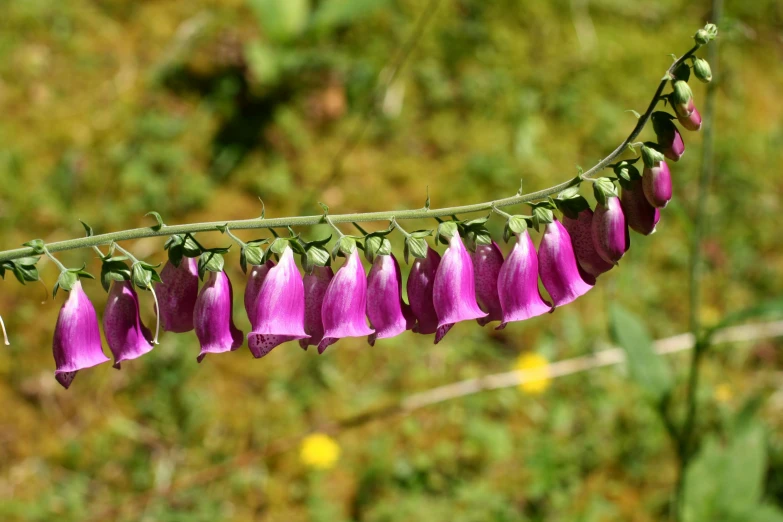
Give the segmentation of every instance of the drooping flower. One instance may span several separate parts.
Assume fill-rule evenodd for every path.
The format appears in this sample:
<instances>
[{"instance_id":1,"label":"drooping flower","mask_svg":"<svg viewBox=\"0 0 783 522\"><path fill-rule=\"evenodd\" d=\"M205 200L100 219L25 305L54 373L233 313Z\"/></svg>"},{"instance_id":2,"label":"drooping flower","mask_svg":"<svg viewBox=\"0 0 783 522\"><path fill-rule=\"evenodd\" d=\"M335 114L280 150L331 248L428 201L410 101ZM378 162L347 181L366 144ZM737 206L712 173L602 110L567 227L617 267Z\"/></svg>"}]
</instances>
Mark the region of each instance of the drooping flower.
<instances>
[{"instance_id":1,"label":"drooping flower","mask_svg":"<svg viewBox=\"0 0 783 522\"><path fill-rule=\"evenodd\" d=\"M309 337L300 340L299 343L302 348L306 350L309 345L317 346L321 341L324 333L324 328L321 314L324 297L330 282L334 276L334 272L330 266L315 266L311 274L306 274L303 279L304 292L305 298L305 311L304 328L306 333Z\"/></svg>"},{"instance_id":2,"label":"drooping flower","mask_svg":"<svg viewBox=\"0 0 783 522\"><path fill-rule=\"evenodd\" d=\"M674 81L673 90L670 97L670 100L676 114L683 117L688 117L694 109L693 94L691 89L686 80L681 80ZM683 65L680 67L688 67Z\"/></svg>"},{"instance_id":3,"label":"drooping flower","mask_svg":"<svg viewBox=\"0 0 783 522\"><path fill-rule=\"evenodd\" d=\"M645 166L643 173L642 182L643 191L649 203L653 206L659 208L664 208L672 197L672 184L670 170L666 162L662 160L650 167Z\"/></svg>"},{"instance_id":4,"label":"drooping flower","mask_svg":"<svg viewBox=\"0 0 783 522\"><path fill-rule=\"evenodd\" d=\"M282 342L307 338L304 328L305 300L303 282L295 262L291 248L286 247L277 265L269 269L258 295L253 329L248 336L248 344L253 357L261 358Z\"/></svg>"},{"instance_id":5,"label":"drooping flower","mask_svg":"<svg viewBox=\"0 0 783 522\"><path fill-rule=\"evenodd\" d=\"M660 213L659 209L651 205L644 193L642 177L635 177L629 181L623 183L621 198L621 203L628 227L641 234L648 235L653 233L660 218Z\"/></svg>"},{"instance_id":6,"label":"drooping flower","mask_svg":"<svg viewBox=\"0 0 783 522\"><path fill-rule=\"evenodd\" d=\"M516 242L511 252L500 269L497 284L498 293L502 311L502 322L496 329L503 329L508 322L524 320L553 311L553 306L542 298L538 285L539 267L536 251L528 231L524 230L521 234L516 234Z\"/></svg>"},{"instance_id":7,"label":"drooping flower","mask_svg":"<svg viewBox=\"0 0 783 522\"><path fill-rule=\"evenodd\" d=\"M616 265L630 246L630 239L628 228L619 197L611 196L606 198L606 205L597 202L592 222L592 233L595 250L603 260Z\"/></svg>"},{"instance_id":8,"label":"drooping flower","mask_svg":"<svg viewBox=\"0 0 783 522\"><path fill-rule=\"evenodd\" d=\"M702 119L698 110L694 107L690 115L686 117L680 116L678 114L678 120L681 125L686 129L692 131L699 131L701 127L702 123Z\"/></svg>"},{"instance_id":9,"label":"drooping flower","mask_svg":"<svg viewBox=\"0 0 783 522\"><path fill-rule=\"evenodd\" d=\"M246 312L252 328L255 328L257 316L258 297L267 274L275 265L274 261L270 259L261 265L254 265L249 273L244 295L244 304Z\"/></svg>"},{"instance_id":10,"label":"drooping flower","mask_svg":"<svg viewBox=\"0 0 783 522\"><path fill-rule=\"evenodd\" d=\"M476 245L476 251L471 256L473 263L476 297L479 307L488 314L477 321L482 327L492 321L501 321L503 316L498 290L498 279L501 268L504 262L503 255L497 243L493 242L489 245Z\"/></svg>"},{"instance_id":11,"label":"drooping flower","mask_svg":"<svg viewBox=\"0 0 783 522\"><path fill-rule=\"evenodd\" d=\"M210 271L207 280L199 292L194 311L193 319L197 336L201 345L201 351L197 358L198 363L202 361L207 353L221 353L235 350L243 344L243 332L234 326L233 315L233 289L230 281L224 271L214 272Z\"/></svg>"},{"instance_id":12,"label":"drooping flower","mask_svg":"<svg viewBox=\"0 0 783 522\"><path fill-rule=\"evenodd\" d=\"M473 264L471 258L458 233L454 232L449 239L449 245L442 258L436 273L433 286L433 303L438 319L438 326L435 338L435 343L440 342L456 322L482 318L488 316L478 306L476 299Z\"/></svg>"},{"instance_id":13,"label":"drooping flower","mask_svg":"<svg viewBox=\"0 0 783 522\"><path fill-rule=\"evenodd\" d=\"M665 157L677 162L685 151L685 146L681 134L672 120L673 117L669 114L661 111L656 111L652 116L653 127L657 137L658 142ZM692 110L682 117L689 118L694 110Z\"/></svg>"},{"instance_id":14,"label":"drooping flower","mask_svg":"<svg viewBox=\"0 0 783 522\"><path fill-rule=\"evenodd\" d=\"M324 331L324 335L318 346L319 353L323 353L327 347L345 337L362 337L371 335L374 331L367 326L365 315L367 299L367 281L358 251L354 250L347 258L345 262L331 281L325 293L321 312Z\"/></svg>"},{"instance_id":15,"label":"drooping flower","mask_svg":"<svg viewBox=\"0 0 783 522\"><path fill-rule=\"evenodd\" d=\"M407 318L404 309L408 306L404 303L402 296L402 280L400 267L394 255L376 255L367 280L367 316L375 332L368 337L369 344L374 345L377 339L390 338L398 335L414 326L415 320L409 313Z\"/></svg>"},{"instance_id":16,"label":"drooping flower","mask_svg":"<svg viewBox=\"0 0 783 522\"><path fill-rule=\"evenodd\" d=\"M103 325L105 337L115 360L113 367L120 369L122 361L135 359L153 350L152 335L148 328L141 322L138 296L130 281L113 281L103 318Z\"/></svg>"},{"instance_id":17,"label":"drooping flower","mask_svg":"<svg viewBox=\"0 0 783 522\"><path fill-rule=\"evenodd\" d=\"M592 276L596 277L610 270L614 266L603 259L597 252L593 243L592 224L594 217L593 209L587 208L578 213L576 220L564 215L562 222L571 239L574 252L576 256L578 263L583 270Z\"/></svg>"},{"instance_id":18,"label":"drooping flower","mask_svg":"<svg viewBox=\"0 0 783 522\"><path fill-rule=\"evenodd\" d=\"M414 332L421 334L434 334L438 327L438 317L433 304L433 291L435 276L441 261L441 256L434 250L428 247L426 258L416 258L411 268L406 286L411 310L417 322L413 328Z\"/></svg>"},{"instance_id":19,"label":"drooping flower","mask_svg":"<svg viewBox=\"0 0 783 522\"><path fill-rule=\"evenodd\" d=\"M538 255L539 267L539 274L544 286L552 298L555 307L567 304L589 291L593 287L595 280L591 275L581 270L577 263L572 244L569 234L558 220L554 219L551 223L547 224L540 243Z\"/></svg>"},{"instance_id":20,"label":"drooping flower","mask_svg":"<svg viewBox=\"0 0 783 522\"><path fill-rule=\"evenodd\" d=\"M163 328L167 331L178 333L182 333L193 330L193 313L198 293L198 278L197 261L192 258L184 257L177 268L168 260L160 274L162 283L156 283L155 289L157 293L160 310L160 317Z\"/></svg>"},{"instance_id":21,"label":"drooping flower","mask_svg":"<svg viewBox=\"0 0 783 522\"><path fill-rule=\"evenodd\" d=\"M65 389L69 387L78 371L106 362L110 360L102 351L99 325L96 312L92 304L82 288L81 282L77 281L73 286L66 301L61 308L56 325L53 340L53 354L56 365L55 378Z\"/></svg>"}]
</instances>

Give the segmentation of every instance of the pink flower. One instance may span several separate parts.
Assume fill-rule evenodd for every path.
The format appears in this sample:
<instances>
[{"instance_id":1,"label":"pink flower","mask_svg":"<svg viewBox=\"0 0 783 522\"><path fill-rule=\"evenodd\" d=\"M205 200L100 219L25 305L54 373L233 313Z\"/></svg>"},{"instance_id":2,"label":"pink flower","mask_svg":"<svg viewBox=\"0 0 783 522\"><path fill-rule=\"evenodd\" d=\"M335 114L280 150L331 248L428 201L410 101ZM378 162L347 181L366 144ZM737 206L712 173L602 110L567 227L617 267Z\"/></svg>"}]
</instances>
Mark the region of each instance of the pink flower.
<instances>
[{"instance_id":1,"label":"pink flower","mask_svg":"<svg viewBox=\"0 0 783 522\"><path fill-rule=\"evenodd\" d=\"M433 288L433 304L439 320L435 338L436 345L456 323L462 321L482 318L488 315L478 307L476 300L473 265L470 257L458 233L455 232L449 240L449 246L443 256L436 273Z\"/></svg>"},{"instance_id":2,"label":"pink flower","mask_svg":"<svg viewBox=\"0 0 783 522\"><path fill-rule=\"evenodd\" d=\"M253 265L248 277L244 295L244 304L246 312L252 328L255 328L255 322L257 318L257 310L260 292L267 274L276 264L270 259L261 265Z\"/></svg>"},{"instance_id":3,"label":"pink flower","mask_svg":"<svg viewBox=\"0 0 783 522\"><path fill-rule=\"evenodd\" d=\"M645 166L643 173L642 181L643 191L649 203L653 206L659 208L664 208L672 197L672 184L670 170L665 160L656 163L651 167Z\"/></svg>"},{"instance_id":4,"label":"pink flower","mask_svg":"<svg viewBox=\"0 0 783 522\"><path fill-rule=\"evenodd\" d=\"M305 295L305 331L309 337L299 341L300 346L306 350L309 345L313 345L317 346L322 340L324 332L324 328L321 314L323 302L328 286L334 276L332 268L328 266L314 266L312 274L306 274L303 279L303 283Z\"/></svg>"},{"instance_id":5,"label":"pink flower","mask_svg":"<svg viewBox=\"0 0 783 522\"><path fill-rule=\"evenodd\" d=\"M599 202L597 202L592 222L592 234L595 250L604 261L615 264L621 259L629 247L630 243L630 238L626 221L619 198L614 196L606 197L606 207Z\"/></svg>"},{"instance_id":6,"label":"pink flower","mask_svg":"<svg viewBox=\"0 0 783 522\"><path fill-rule=\"evenodd\" d=\"M487 313L486 317L479 318L477 321L482 327L492 321L501 321L503 315L498 290L498 277L504 262L503 255L497 243L492 241L491 245L476 245L476 252L471 254L473 263L476 297L480 308Z\"/></svg>"},{"instance_id":7,"label":"pink flower","mask_svg":"<svg viewBox=\"0 0 783 522\"><path fill-rule=\"evenodd\" d=\"M411 314L406 314L407 307L402 298L402 280L400 267L394 255L376 255L367 279L367 306L366 313L375 332L369 336L368 341L370 345L374 345L377 339L391 338L413 327L416 321Z\"/></svg>"},{"instance_id":8,"label":"pink flower","mask_svg":"<svg viewBox=\"0 0 783 522\"><path fill-rule=\"evenodd\" d=\"M318 353L323 353L327 347L345 337L358 337L369 336L375 332L366 325L365 313L367 300L367 282L358 251L354 250L348 257L329 284L324 297L321 314L324 328L324 337L318 345Z\"/></svg>"},{"instance_id":9,"label":"pink flower","mask_svg":"<svg viewBox=\"0 0 783 522\"><path fill-rule=\"evenodd\" d=\"M193 313L198 293L198 278L197 261L192 258L184 257L177 268L168 260L160 274L163 283L157 283L155 287L160 307L160 317L163 328L167 331L181 333L193 330Z\"/></svg>"},{"instance_id":10,"label":"pink flower","mask_svg":"<svg viewBox=\"0 0 783 522\"><path fill-rule=\"evenodd\" d=\"M81 282L77 281L73 286L67 298L60 311L55 329L53 341L53 353L56 365L55 378L65 389L69 387L78 371L109 361L108 357L102 352L101 339L97 315L92 304L82 288Z\"/></svg>"},{"instance_id":11,"label":"pink flower","mask_svg":"<svg viewBox=\"0 0 783 522\"><path fill-rule=\"evenodd\" d=\"M427 247L427 257L422 259L416 257L411 268L407 283L407 292L411 310L418 323L413 327L413 331L420 334L431 334L436 332L438 325L438 317L433 304L433 291L435 276L441 261L441 256L434 250Z\"/></svg>"},{"instance_id":12,"label":"pink flower","mask_svg":"<svg viewBox=\"0 0 783 522\"><path fill-rule=\"evenodd\" d=\"M539 274L544 286L552 298L555 307L567 304L589 291L595 283L595 279L581 269L577 263L572 244L569 234L559 221L555 220L547 225L540 243L538 255L539 267Z\"/></svg>"},{"instance_id":13,"label":"pink flower","mask_svg":"<svg viewBox=\"0 0 783 522\"><path fill-rule=\"evenodd\" d=\"M295 262L291 248L286 247L277 265L269 269L258 295L253 329L248 336L248 343L251 353L257 358L262 357L278 345L291 340L304 339L308 337L304 329L305 300L303 282Z\"/></svg>"},{"instance_id":14,"label":"pink flower","mask_svg":"<svg viewBox=\"0 0 783 522\"><path fill-rule=\"evenodd\" d=\"M641 234L648 235L653 233L660 218L660 213L659 209L650 204L645 195L643 188L643 182L642 178L638 176L623 185L621 197L621 203L628 226L632 229Z\"/></svg>"},{"instance_id":15,"label":"pink flower","mask_svg":"<svg viewBox=\"0 0 783 522\"><path fill-rule=\"evenodd\" d=\"M234 326L233 315L233 290L230 280L223 271L217 272L210 271L206 282L198 295L194 312L194 323L197 336L201 345L201 351L197 358L198 363L202 361L207 353L221 353L235 350L243 344L243 332Z\"/></svg>"},{"instance_id":16,"label":"pink flower","mask_svg":"<svg viewBox=\"0 0 783 522\"><path fill-rule=\"evenodd\" d=\"M535 249L529 234L526 230L520 234L516 235L517 241L508 257L500 269L497 286L500 303L502 310L502 323L496 328L499 330L504 328L508 322L524 320L553 311L553 306L542 298L538 285L539 265Z\"/></svg>"},{"instance_id":17,"label":"pink flower","mask_svg":"<svg viewBox=\"0 0 783 522\"><path fill-rule=\"evenodd\" d=\"M584 209L586 210L581 211L576 219L571 218L567 216L563 217L562 223L571 238L573 249L580 267L589 275L596 277L610 270L614 265L606 261L598 254L593 243L592 224L594 217L594 212L589 208Z\"/></svg>"},{"instance_id":18,"label":"pink flower","mask_svg":"<svg viewBox=\"0 0 783 522\"><path fill-rule=\"evenodd\" d=\"M142 322L140 317L138 296L130 281L113 281L103 318L104 331L107 342L115 360L114 367L120 369L122 361L135 359L151 351L153 347L151 333Z\"/></svg>"}]
</instances>

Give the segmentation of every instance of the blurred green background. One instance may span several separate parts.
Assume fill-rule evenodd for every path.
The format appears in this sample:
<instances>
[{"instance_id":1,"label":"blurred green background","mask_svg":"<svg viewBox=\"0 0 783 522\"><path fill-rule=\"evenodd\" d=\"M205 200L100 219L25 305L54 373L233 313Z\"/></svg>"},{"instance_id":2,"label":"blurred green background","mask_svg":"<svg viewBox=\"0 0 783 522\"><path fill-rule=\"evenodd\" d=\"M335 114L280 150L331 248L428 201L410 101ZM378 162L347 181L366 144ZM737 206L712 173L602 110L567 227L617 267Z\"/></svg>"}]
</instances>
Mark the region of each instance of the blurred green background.
<instances>
[{"instance_id":1,"label":"blurred green background","mask_svg":"<svg viewBox=\"0 0 783 522\"><path fill-rule=\"evenodd\" d=\"M711 19L709 1L536 0L189 0L5 0L0 6L0 248L10 249L38 236L49 242L82 235L81 218L99 233L151 224L145 213L156 209L169 224L257 217L263 200L269 217L318 213L321 200L335 213L422 207L428 189L434 207L489 200L517 192L551 186L590 166L620 143L636 122L628 108L643 112L671 57L689 49L694 31ZM341 454L333 464L314 469L298 448L303 434L334 428L336 422L442 384L513 369L521 354L535 353L551 361L587 354L608 341L608 303L620 303L643 318L655 339L687 331L688 242L698 191L702 133L685 133L687 153L672 169L675 195L653 237L633 236L630 253L590 293L552 315L513 324L501 332L467 323L457 325L441 344L411 333L369 347L364 340L344 340L321 356L289 343L256 362L245 348L198 363L195 334L164 334L159 348L117 372L108 363L80 373L67 393L54 381L50 339L60 304L39 283L22 287L10 275L0 283L0 307L13 343L0 352L0 520L317 521L653 521L668 515L677 461L656 414L620 366L553 380L545 389L503 389L332 432ZM708 205L703 321L712 325L726 314L783 293L783 251L779 226L783 137L783 4L776 0L729 0L721 26L716 125L716 175ZM723 481L697 499L691 520L782 520L772 505L783 506L783 361L780 340L717 346L708 353L699 393L699 435L709 437L695 482ZM437 7L394 82L387 82L419 17ZM164 261L162 237L124 245L149 261ZM60 254L65 263L100 271L95 255L87 250ZM767 506L752 518L724 515L748 497ZM235 251L227 257L239 304L243 285ZM666 358L677 378L684 377L688 355ZM106 295L97 283L85 284L100 314ZM39 266L50 290L57 271L43 260ZM219 234L200 234L204 245L228 244ZM149 294L142 295L146 324L154 324ZM706 87L691 81L698 108ZM238 306L234 318L247 333L249 324ZM317 226L303 232L309 239L329 233ZM499 239L503 221L492 218L489 225Z\"/></svg>"}]
</instances>

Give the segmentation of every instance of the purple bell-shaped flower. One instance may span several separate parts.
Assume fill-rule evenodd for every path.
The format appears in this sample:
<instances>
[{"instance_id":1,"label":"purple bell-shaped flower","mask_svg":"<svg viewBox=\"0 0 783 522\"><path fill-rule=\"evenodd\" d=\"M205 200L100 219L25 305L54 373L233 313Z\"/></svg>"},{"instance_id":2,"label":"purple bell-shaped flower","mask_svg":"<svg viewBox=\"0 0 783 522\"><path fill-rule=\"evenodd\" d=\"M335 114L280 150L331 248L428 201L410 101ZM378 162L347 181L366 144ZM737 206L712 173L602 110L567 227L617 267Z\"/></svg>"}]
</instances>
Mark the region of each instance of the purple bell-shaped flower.
<instances>
[{"instance_id":1,"label":"purple bell-shaped flower","mask_svg":"<svg viewBox=\"0 0 783 522\"><path fill-rule=\"evenodd\" d=\"M702 119L698 110L694 107L689 116L680 116L678 113L678 120L681 125L686 129L690 131L699 131L701 127L702 123Z\"/></svg>"},{"instance_id":2,"label":"purple bell-shaped flower","mask_svg":"<svg viewBox=\"0 0 783 522\"><path fill-rule=\"evenodd\" d=\"M323 353L327 347L345 337L363 337L373 334L373 330L367 326L365 315L367 299L367 281L357 249L348 255L345 262L331 281L324 296L321 313L324 330L324 335L318 346L319 353Z\"/></svg>"},{"instance_id":3,"label":"purple bell-shaped flower","mask_svg":"<svg viewBox=\"0 0 783 522\"><path fill-rule=\"evenodd\" d=\"M595 280L592 276L582 271L577 263L572 244L569 234L559 221L555 218L551 223L547 224L540 243L538 255L539 267L539 274L544 286L552 298L555 307L567 304L586 293L593 287Z\"/></svg>"},{"instance_id":4,"label":"purple bell-shaped flower","mask_svg":"<svg viewBox=\"0 0 783 522\"><path fill-rule=\"evenodd\" d=\"M481 309L486 312L488 316L477 319L478 324L483 326L492 321L501 321L503 316L498 290L498 277L504 261L503 255L497 243L493 242L489 245L476 245L476 251L470 255L473 262L476 298Z\"/></svg>"},{"instance_id":5,"label":"purple bell-shaped flower","mask_svg":"<svg viewBox=\"0 0 783 522\"><path fill-rule=\"evenodd\" d=\"M77 281L73 285L67 299L61 308L55 328L53 343L53 354L56 365L55 378L65 389L69 387L78 371L106 362L110 360L102 351L101 340L98 320L96 312L92 304L82 288L81 282Z\"/></svg>"},{"instance_id":6,"label":"purple bell-shaped flower","mask_svg":"<svg viewBox=\"0 0 783 522\"><path fill-rule=\"evenodd\" d=\"M269 270L265 277L257 299L256 313L253 328L248 337L248 344L253 357L261 358L281 343L293 340L308 338L304 328L305 302L303 282L295 262L291 248L286 246L278 264Z\"/></svg>"},{"instance_id":7,"label":"purple bell-shaped flower","mask_svg":"<svg viewBox=\"0 0 783 522\"><path fill-rule=\"evenodd\" d=\"M390 338L398 335L411 328L416 324L412 314L406 312L407 306L402 299L402 279L401 272L398 262L393 254L385 255L380 254L375 256L372 267L369 272L367 282L367 316L375 332L368 337L369 344L374 346L377 339Z\"/></svg>"},{"instance_id":8,"label":"purple bell-shaped flower","mask_svg":"<svg viewBox=\"0 0 783 522\"><path fill-rule=\"evenodd\" d=\"M305 299L305 310L304 329L308 337L299 341L300 346L306 350L308 346L312 345L316 346L321 342L324 332L324 328L321 314L323 302L328 286L334 276L334 272L330 266L315 266L311 274L306 274L303 279L303 283Z\"/></svg>"},{"instance_id":9,"label":"purple bell-shaped flower","mask_svg":"<svg viewBox=\"0 0 783 522\"><path fill-rule=\"evenodd\" d=\"M643 191L649 203L656 208L664 208L668 203L672 196L672 183L670 171L666 161L661 161L651 167L645 167L643 174L642 181Z\"/></svg>"},{"instance_id":10,"label":"purple bell-shaped flower","mask_svg":"<svg viewBox=\"0 0 783 522\"><path fill-rule=\"evenodd\" d=\"M500 270L497 283L498 294L502 311L502 322L496 329L504 329L508 322L524 320L553 311L553 306L542 298L538 285L539 271L538 259L534 245L527 230L516 235L516 242L511 252L503 264Z\"/></svg>"},{"instance_id":11,"label":"purple bell-shaped flower","mask_svg":"<svg viewBox=\"0 0 783 522\"><path fill-rule=\"evenodd\" d=\"M432 334L436 332L438 327L438 317L433 304L433 291L435 276L441 261L441 256L434 250L428 247L426 258L416 258L412 264L407 283L407 290L411 311L417 322L413 328L414 332L421 334Z\"/></svg>"},{"instance_id":12,"label":"purple bell-shaped flower","mask_svg":"<svg viewBox=\"0 0 783 522\"><path fill-rule=\"evenodd\" d=\"M130 281L113 281L103 318L103 326L106 339L115 361L113 367L119 369L122 361L135 359L153 350L152 335L148 328L141 322L138 296Z\"/></svg>"},{"instance_id":13,"label":"purple bell-shaped flower","mask_svg":"<svg viewBox=\"0 0 783 522\"><path fill-rule=\"evenodd\" d=\"M224 271L214 272L210 271L207 280L198 295L194 312L194 323L197 336L201 346L201 351L197 358L198 363L202 361L207 353L221 353L235 350L243 344L243 332L234 326L233 315L233 291L231 283Z\"/></svg>"},{"instance_id":14,"label":"purple bell-shaped flower","mask_svg":"<svg viewBox=\"0 0 783 522\"><path fill-rule=\"evenodd\" d=\"M603 260L616 265L630 246L630 239L628 228L619 197L611 196L605 198L606 205L597 202L592 222L592 234L595 250Z\"/></svg>"},{"instance_id":15,"label":"purple bell-shaped flower","mask_svg":"<svg viewBox=\"0 0 783 522\"><path fill-rule=\"evenodd\" d=\"M672 120L673 116L661 111L653 113L652 117L653 127L657 137L657 140L665 157L677 162L684 153L685 147L681 134ZM684 117L690 117L690 113Z\"/></svg>"},{"instance_id":16,"label":"purple bell-shaped flower","mask_svg":"<svg viewBox=\"0 0 783 522\"><path fill-rule=\"evenodd\" d=\"M459 234L455 231L449 239L449 245L442 258L435 276L433 288L433 303L438 319L438 326L435 338L435 343L440 342L456 322L482 318L488 315L477 306L473 265L470 255L465 247Z\"/></svg>"},{"instance_id":17,"label":"purple bell-shaped flower","mask_svg":"<svg viewBox=\"0 0 783 522\"><path fill-rule=\"evenodd\" d=\"M621 197L621 203L628 226L635 231L641 234L648 235L653 233L660 218L660 213L659 209L650 204L645 195L643 187L643 180L637 173L637 176L630 181L624 182Z\"/></svg>"},{"instance_id":18,"label":"purple bell-shaped flower","mask_svg":"<svg viewBox=\"0 0 783 522\"><path fill-rule=\"evenodd\" d=\"M259 295L267 274L276 264L270 259L261 265L254 265L249 273L244 295L244 304L247 315L253 329L255 328L257 316L257 309L259 301Z\"/></svg>"},{"instance_id":19,"label":"purple bell-shaped flower","mask_svg":"<svg viewBox=\"0 0 783 522\"><path fill-rule=\"evenodd\" d=\"M167 331L178 333L182 333L193 330L193 313L198 293L198 276L197 261L192 258L184 257L177 268L168 260L160 273L161 283L156 283L155 287L160 308L160 318L163 328Z\"/></svg>"},{"instance_id":20,"label":"purple bell-shaped flower","mask_svg":"<svg viewBox=\"0 0 783 522\"><path fill-rule=\"evenodd\" d=\"M594 217L594 213L589 207L580 212L575 220L567 216L563 217L562 223L571 238L573 249L580 267L589 275L596 277L610 270L614 266L603 259L597 252L593 243L592 224Z\"/></svg>"}]
</instances>

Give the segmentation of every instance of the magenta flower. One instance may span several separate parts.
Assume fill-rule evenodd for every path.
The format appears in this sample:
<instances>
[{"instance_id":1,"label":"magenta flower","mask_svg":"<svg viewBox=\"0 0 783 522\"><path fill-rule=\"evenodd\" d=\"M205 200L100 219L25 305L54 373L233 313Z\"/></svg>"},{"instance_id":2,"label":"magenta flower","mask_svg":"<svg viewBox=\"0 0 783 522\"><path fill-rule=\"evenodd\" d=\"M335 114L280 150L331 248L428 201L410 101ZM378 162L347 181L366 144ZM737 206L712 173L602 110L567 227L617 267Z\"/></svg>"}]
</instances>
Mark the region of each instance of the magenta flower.
<instances>
[{"instance_id":1,"label":"magenta flower","mask_svg":"<svg viewBox=\"0 0 783 522\"><path fill-rule=\"evenodd\" d=\"M567 304L589 291L593 286L596 280L589 274L583 272L577 263L572 244L569 234L560 222L555 219L552 223L547 224L540 243L538 255L539 267L539 274L544 286L552 298L555 307Z\"/></svg>"},{"instance_id":2,"label":"magenta flower","mask_svg":"<svg viewBox=\"0 0 783 522\"><path fill-rule=\"evenodd\" d=\"M462 321L482 318L488 316L478 306L476 299L473 264L470 256L457 232L449 239L449 246L443 256L436 273L433 286L433 303L438 319L438 326L435 338L435 344L441 341L455 323Z\"/></svg>"},{"instance_id":3,"label":"magenta flower","mask_svg":"<svg viewBox=\"0 0 783 522\"><path fill-rule=\"evenodd\" d=\"M692 111L689 116L680 116L678 113L678 120L681 125L686 129L690 131L699 131L701 127L702 123L702 119L699 112L694 107Z\"/></svg>"},{"instance_id":4,"label":"magenta flower","mask_svg":"<svg viewBox=\"0 0 783 522\"><path fill-rule=\"evenodd\" d=\"M581 211L576 219L564 216L562 222L571 239L573 249L580 267L589 275L596 277L610 270L614 265L606 261L598 254L593 243L592 228L592 224L594 217L594 213L589 207Z\"/></svg>"},{"instance_id":5,"label":"magenta flower","mask_svg":"<svg viewBox=\"0 0 783 522\"><path fill-rule=\"evenodd\" d=\"M163 283L157 283L155 287L160 307L160 317L163 328L167 331L178 333L188 332L194 328L193 321L193 312L198 294L198 277L197 262L194 258L182 258L181 264L177 268L168 260L160 274Z\"/></svg>"},{"instance_id":6,"label":"magenta flower","mask_svg":"<svg viewBox=\"0 0 783 522\"><path fill-rule=\"evenodd\" d=\"M198 363L202 361L207 353L221 353L235 350L243 344L243 332L234 326L233 315L233 291L231 283L224 271L214 272L210 271L207 280L201 289L196 302L193 319L197 336L201 345L201 351L197 358Z\"/></svg>"},{"instance_id":7,"label":"magenta flower","mask_svg":"<svg viewBox=\"0 0 783 522\"><path fill-rule=\"evenodd\" d=\"M529 234L526 230L520 234L516 234L517 240L511 252L500 269L497 285L498 293L502 310L502 322L496 329L504 329L508 322L524 320L553 311L553 306L542 298L538 285L539 269L537 254Z\"/></svg>"},{"instance_id":8,"label":"magenta flower","mask_svg":"<svg viewBox=\"0 0 783 522\"><path fill-rule=\"evenodd\" d=\"M259 295L265 279L268 273L276 264L270 259L261 265L254 265L249 273L244 295L244 306L252 329L255 329L257 316L257 308L259 301Z\"/></svg>"},{"instance_id":9,"label":"magenta flower","mask_svg":"<svg viewBox=\"0 0 783 522\"><path fill-rule=\"evenodd\" d=\"M153 347L151 333L142 322L140 317L138 296L130 281L113 281L103 318L103 326L106 339L115 360L114 367L120 369L122 361L135 359L151 351Z\"/></svg>"},{"instance_id":10,"label":"magenta flower","mask_svg":"<svg viewBox=\"0 0 783 522\"><path fill-rule=\"evenodd\" d=\"M681 134L672 120L673 117L667 113L659 111L652 114L653 127L657 137L657 140L665 157L677 162L685 151L685 146ZM689 113L684 117L691 117Z\"/></svg>"},{"instance_id":11,"label":"magenta flower","mask_svg":"<svg viewBox=\"0 0 783 522\"><path fill-rule=\"evenodd\" d=\"M367 316L375 332L368 337L369 344L374 346L377 339L390 338L398 335L409 329L413 328L415 321L411 314L404 313L407 306L402 299L402 280L400 267L394 255L376 255L367 280Z\"/></svg>"},{"instance_id":12,"label":"magenta flower","mask_svg":"<svg viewBox=\"0 0 783 522\"><path fill-rule=\"evenodd\" d=\"M56 365L55 378L64 388L68 388L79 370L95 366L110 360L102 351L99 326L95 309L82 288L81 282L77 281L73 286L66 301L61 308L56 325L53 340L53 353Z\"/></svg>"},{"instance_id":13,"label":"magenta flower","mask_svg":"<svg viewBox=\"0 0 783 522\"><path fill-rule=\"evenodd\" d=\"M643 187L643 181L641 177L637 177L623 185L621 197L621 203L628 227L641 234L648 235L653 233L660 218L660 213L659 209L650 204L645 195Z\"/></svg>"},{"instance_id":14,"label":"magenta flower","mask_svg":"<svg viewBox=\"0 0 783 522\"><path fill-rule=\"evenodd\" d=\"M433 291L435 276L441 261L441 256L434 250L428 247L426 259L416 258L411 268L406 286L411 311L417 322L413 328L414 332L421 334L432 334L437 331L438 323L438 317L433 304Z\"/></svg>"},{"instance_id":15,"label":"magenta flower","mask_svg":"<svg viewBox=\"0 0 783 522\"><path fill-rule=\"evenodd\" d=\"M361 337L373 334L373 330L367 326L365 316L367 297L367 281L357 249L347 257L345 262L331 281L324 296L321 313L324 330L324 335L318 346L319 353L323 353L327 347L345 337Z\"/></svg>"},{"instance_id":16,"label":"magenta flower","mask_svg":"<svg viewBox=\"0 0 783 522\"><path fill-rule=\"evenodd\" d=\"M305 302L303 282L295 262L291 248L286 247L277 265L269 269L258 295L253 329L248 336L248 344L253 357L261 358L281 343L293 340L308 338L304 328Z\"/></svg>"},{"instance_id":17,"label":"magenta flower","mask_svg":"<svg viewBox=\"0 0 783 522\"><path fill-rule=\"evenodd\" d=\"M630 246L630 238L625 218L619 197L609 195L606 199L606 207L599 202L596 205L592 221L592 234L595 250L603 260L616 265Z\"/></svg>"},{"instance_id":18,"label":"magenta flower","mask_svg":"<svg viewBox=\"0 0 783 522\"><path fill-rule=\"evenodd\" d=\"M659 208L664 208L672 197L672 184L670 171L666 161L661 160L650 167L645 166L642 178L642 183L643 191L649 203L653 206Z\"/></svg>"},{"instance_id":19,"label":"magenta flower","mask_svg":"<svg viewBox=\"0 0 783 522\"><path fill-rule=\"evenodd\" d=\"M306 350L309 345L313 345L317 346L322 340L324 332L324 328L321 314L323 302L328 286L334 276L332 268L328 266L321 267L316 265L311 274L306 274L303 279L303 283L305 299L305 307L304 328L306 333L309 337L304 339L300 339L299 343L302 348Z\"/></svg>"},{"instance_id":20,"label":"magenta flower","mask_svg":"<svg viewBox=\"0 0 783 522\"><path fill-rule=\"evenodd\" d=\"M498 291L498 279L501 268L504 262L503 255L497 243L493 241L491 245L476 245L476 252L471 254L473 264L476 296L480 308L487 313L486 317L479 318L477 321L482 327L492 321L502 321L503 314Z\"/></svg>"}]
</instances>

